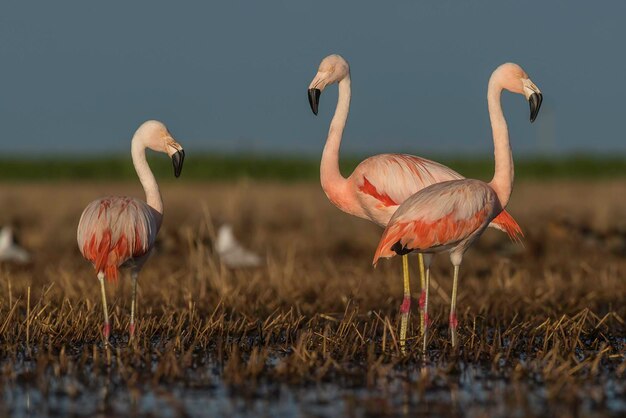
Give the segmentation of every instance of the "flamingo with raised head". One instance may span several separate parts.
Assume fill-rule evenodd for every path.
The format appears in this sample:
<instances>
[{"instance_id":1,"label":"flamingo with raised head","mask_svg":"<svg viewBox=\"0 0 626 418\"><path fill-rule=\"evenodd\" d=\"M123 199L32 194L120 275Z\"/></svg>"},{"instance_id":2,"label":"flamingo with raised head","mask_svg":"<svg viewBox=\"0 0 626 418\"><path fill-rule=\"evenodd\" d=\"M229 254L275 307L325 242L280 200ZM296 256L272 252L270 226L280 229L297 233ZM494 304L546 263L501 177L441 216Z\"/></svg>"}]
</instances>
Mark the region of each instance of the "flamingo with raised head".
<instances>
[{"instance_id":1,"label":"flamingo with raised head","mask_svg":"<svg viewBox=\"0 0 626 418\"><path fill-rule=\"evenodd\" d=\"M322 188L331 202L346 213L369 220L381 226L385 227L400 204L416 192L430 185L450 180L464 179L462 175L443 165L424 158L403 154L383 154L370 157L360 163L348 178L344 178L339 169L339 150L350 107L351 89L350 68L346 60L339 55L333 54L323 59L315 76L308 88L308 98L313 113L317 115L321 92L329 85L338 83L339 94L336 109L331 122L321 161L320 173ZM401 319L400 342L404 352L409 312L411 302L408 263L408 258L403 256L404 297L400 307ZM490 225L507 233L515 241L524 235L515 220L504 210ZM430 258L425 259L419 253L420 273L422 290L420 298L420 329L422 334L425 326L423 307L425 300L425 279L429 274Z\"/></svg>"},{"instance_id":2,"label":"flamingo with raised head","mask_svg":"<svg viewBox=\"0 0 626 418\"><path fill-rule=\"evenodd\" d=\"M154 245L162 221L163 205L157 182L147 162L145 152L146 148L165 153L173 160L174 176L179 177L182 169L185 155L183 148L173 137L164 124L158 121L151 120L144 123L139 127L132 138L131 147L132 161L145 193L146 201L131 197L122 197L116 196L101 198L90 203L82 213L77 230L77 242L82 255L93 264L101 287L104 321L103 333L106 343L110 333L110 327L104 280L117 281L120 267L130 267L132 286L132 293L130 327L130 337L134 336L137 281L138 275Z\"/></svg>"},{"instance_id":3,"label":"flamingo with raised head","mask_svg":"<svg viewBox=\"0 0 626 418\"><path fill-rule=\"evenodd\" d=\"M505 208L511 195L514 176L514 168L507 125L501 106L501 95L503 88L517 94L523 94L530 104L530 121L534 122L542 102L542 93L518 64L506 63L497 68L490 77L487 98L494 143L495 171L493 178L489 183L472 179L451 180L424 188L407 199L400 205L389 221L380 241L373 260L374 266L381 257L391 257L397 254L403 256L414 251L425 254L431 254L448 251L454 268L452 294L449 321L452 345L456 348L458 323L456 313L457 290L459 269L465 252L475 240L479 238L486 228ZM425 316L428 319L428 283L426 283L426 292L424 308ZM423 336L423 349L426 350L427 327Z\"/></svg>"}]
</instances>

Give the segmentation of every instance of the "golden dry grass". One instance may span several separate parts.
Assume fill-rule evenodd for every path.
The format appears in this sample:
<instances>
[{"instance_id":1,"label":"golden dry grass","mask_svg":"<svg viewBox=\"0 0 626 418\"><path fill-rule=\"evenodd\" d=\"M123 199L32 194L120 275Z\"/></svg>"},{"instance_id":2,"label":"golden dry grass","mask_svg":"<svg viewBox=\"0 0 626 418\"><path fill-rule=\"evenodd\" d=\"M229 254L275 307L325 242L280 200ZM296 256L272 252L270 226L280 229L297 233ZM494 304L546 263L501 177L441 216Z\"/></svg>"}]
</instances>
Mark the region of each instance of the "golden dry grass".
<instances>
[{"instance_id":1,"label":"golden dry grass","mask_svg":"<svg viewBox=\"0 0 626 418\"><path fill-rule=\"evenodd\" d=\"M507 382L499 401L525 415L567 415L578 411L612 413L626 407L613 400L624 395L625 354L626 187L620 182L573 182L519 183L509 208L526 233L525 248L508 242L501 233L489 231L466 256L461 272L459 295L460 351L451 350L446 327L451 268L445 255L435 258L431 304L433 325L426 366L422 364L414 296L408 356L400 355L397 338L397 314L402 292L399 258L381 262L376 270L370 264L381 230L365 221L348 216L329 204L317 184L239 183L210 184L177 182L163 185L165 216L156 251L140 275L138 339L130 346L127 341L130 290L125 275L118 285L108 285L113 331L111 351L104 350L99 332L102 318L98 283L90 266L81 257L75 242L75 230L81 211L90 200L103 195L124 193L142 196L137 184L3 184L0 223L17 223L22 243L35 253L32 266L2 266L0 284L0 352L5 402L20 388L31 387L42 393L39 406L48 404L51 395L75 400L105 388L106 394L88 411L114 415L120 390L133 406L150 391L157 391L178 414L190 413L185 404L164 394L172 387L211 389L223 383L233 396L267 397L276 383L307 387L329 382L341 388L365 388L369 396L343 399L341 415L366 411L392 415L404 411L420 411L425 406L444 415L482 416L492 397L472 409L477 395L459 396L482 379ZM231 222L242 243L265 256L264 268L234 272L223 267L210 249L215 227L222 222ZM16 412L15 403L7 402L0 412ZM529 399L538 386L542 394L534 405ZM413 273L413 295L418 296L418 277ZM485 375L467 380L468 371Z\"/></svg>"}]
</instances>

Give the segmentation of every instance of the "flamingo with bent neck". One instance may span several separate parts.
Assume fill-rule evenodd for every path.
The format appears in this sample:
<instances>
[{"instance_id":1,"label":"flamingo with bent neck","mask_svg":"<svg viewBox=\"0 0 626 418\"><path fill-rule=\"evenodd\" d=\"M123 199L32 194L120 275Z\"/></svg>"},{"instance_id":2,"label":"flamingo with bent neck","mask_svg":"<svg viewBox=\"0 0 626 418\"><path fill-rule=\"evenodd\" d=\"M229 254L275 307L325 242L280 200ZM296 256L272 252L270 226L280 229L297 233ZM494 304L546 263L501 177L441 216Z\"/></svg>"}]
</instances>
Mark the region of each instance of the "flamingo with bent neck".
<instances>
[{"instance_id":1,"label":"flamingo with bent neck","mask_svg":"<svg viewBox=\"0 0 626 418\"><path fill-rule=\"evenodd\" d=\"M397 254L404 256L413 251L425 254L431 254L448 251L454 268L452 294L449 321L452 346L457 347L457 331L458 323L456 313L457 290L459 269L465 252L482 234L486 228L505 208L511 195L514 177L514 168L507 125L503 113L500 98L503 89L524 95L530 104L530 122L534 121L539 111L542 100L542 93L518 64L506 63L497 68L491 75L488 86L488 106L494 142L495 172L490 183L471 179L453 180L429 186L411 196L400 205L389 221L380 241L373 260L374 266L381 257L391 257ZM425 315L428 319L428 283L426 283L426 293L424 309ZM423 349L426 353L427 327L423 336Z\"/></svg>"},{"instance_id":2,"label":"flamingo with bent neck","mask_svg":"<svg viewBox=\"0 0 626 418\"><path fill-rule=\"evenodd\" d=\"M351 89L350 68L346 60L338 54L332 54L323 59L315 76L309 86L308 95L312 111L317 116L320 94L329 84L338 83L339 94L336 109L331 122L321 161L320 174L322 188L331 202L340 209L349 214L372 221L380 226L385 227L400 204L416 192L430 185L450 180L463 179L462 175L443 165L427 159L405 154L383 154L370 157L360 163L348 178L344 178L339 169L339 150L350 107ZM408 258L403 256L404 297L400 307L401 319L400 343L404 352L409 312L411 302L408 263ZM505 231L513 240L519 240L523 235L520 227L507 212L503 211L489 226ZM422 290L419 301L420 309L420 331L423 335L425 327L424 307L426 279L429 275L430 259L419 254L420 277Z\"/></svg>"},{"instance_id":3,"label":"flamingo with bent neck","mask_svg":"<svg viewBox=\"0 0 626 418\"><path fill-rule=\"evenodd\" d=\"M104 281L117 281L120 267L129 267L131 272L132 290L130 329L130 337L134 336L137 278L154 245L162 221L163 205L157 182L147 162L145 154L146 148L165 153L172 158L175 176L179 177L181 172L185 155L183 148L172 136L165 125L158 121L147 121L138 128L133 137L131 145L131 153L134 166L145 193L146 202L132 197L121 197L115 196L98 199L90 203L82 213L77 230L77 242L82 255L93 264L101 287L104 321L103 333L106 345L110 332L110 328Z\"/></svg>"}]
</instances>

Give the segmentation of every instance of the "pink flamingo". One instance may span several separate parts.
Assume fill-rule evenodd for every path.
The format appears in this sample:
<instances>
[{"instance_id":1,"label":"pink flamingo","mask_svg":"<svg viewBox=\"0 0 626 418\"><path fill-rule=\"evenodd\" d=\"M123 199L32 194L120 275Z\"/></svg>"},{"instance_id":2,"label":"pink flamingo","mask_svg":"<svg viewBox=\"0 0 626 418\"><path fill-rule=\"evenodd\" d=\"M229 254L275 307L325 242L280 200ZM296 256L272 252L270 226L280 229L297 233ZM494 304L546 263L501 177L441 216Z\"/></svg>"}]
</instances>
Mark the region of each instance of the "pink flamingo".
<instances>
[{"instance_id":1,"label":"pink flamingo","mask_svg":"<svg viewBox=\"0 0 626 418\"><path fill-rule=\"evenodd\" d=\"M414 194L403 202L391 218L381 238L373 260L374 266L381 257L391 257L397 254L404 255L414 251L426 254L448 251L454 268L451 304L449 322L453 348L457 345L457 326L456 307L458 275L464 253L486 228L505 208L510 198L514 177L514 168L507 126L500 102L502 90L506 89L514 93L523 94L530 104L530 122L534 121L539 111L542 100L541 92L519 65L507 63L497 68L491 76L488 86L488 108L492 127L495 159L495 171L492 181L488 183L471 179L452 180L432 185ZM424 310L428 319L428 283L426 283L426 292ZM423 336L424 353L426 349L427 327Z\"/></svg>"},{"instance_id":2,"label":"pink flamingo","mask_svg":"<svg viewBox=\"0 0 626 418\"><path fill-rule=\"evenodd\" d=\"M106 343L110 333L110 326L105 292L104 277L109 281L117 281L120 267L130 267L132 283L132 292L130 330L131 339L134 334L137 277L153 246L162 221L163 205L157 182L146 160L145 149L149 148L155 151L166 153L172 158L175 176L179 177L181 172L185 155L181 145L176 142L164 124L157 121L147 121L138 128L132 139L131 152L133 164L146 195L146 202L135 198L114 196L102 198L91 202L82 213L77 230L77 242L82 255L94 265L101 288L104 317L104 325L103 332Z\"/></svg>"},{"instance_id":3,"label":"pink flamingo","mask_svg":"<svg viewBox=\"0 0 626 418\"><path fill-rule=\"evenodd\" d=\"M430 160L406 154L383 154L370 157L360 163L354 171L347 179L343 177L339 169L339 149L350 106L351 86L349 63L339 55L334 54L323 59L315 76L309 86L308 93L309 100L313 113L317 115L320 94L329 84L338 83L339 94L335 113L331 122L326 144L323 151L320 173L322 187L330 201L341 210L349 214L369 220L381 226L385 227L400 204L412 195L422 189L433 184L451 180L464 179L461 175L448 167ZM404 296L400 309L401 315L400 344L404 351L410 304L410 292L408 260L404 255L403 260ZM503 211L489 226L505 231L512 239L517 239L523 235L519 226L507 212ZM420 329L423 334L424 326L423 306L425 299L425 276L429 276L430 258L425 259L419 253L420 274L422 289L420 300Z\"/></svg>"}]
</instances>

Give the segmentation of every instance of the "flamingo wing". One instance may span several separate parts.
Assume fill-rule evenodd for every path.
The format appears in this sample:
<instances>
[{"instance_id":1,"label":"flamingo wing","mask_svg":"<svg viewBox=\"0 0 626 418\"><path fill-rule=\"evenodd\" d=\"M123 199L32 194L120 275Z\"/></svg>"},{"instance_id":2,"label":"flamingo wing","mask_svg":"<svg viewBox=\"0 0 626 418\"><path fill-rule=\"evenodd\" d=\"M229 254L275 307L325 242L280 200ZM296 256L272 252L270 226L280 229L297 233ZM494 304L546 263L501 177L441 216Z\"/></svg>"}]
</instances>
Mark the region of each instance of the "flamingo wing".
<instances>
[{"instance_id":1,"label":"flamingo wing","mask_svg":"<svg viewBox=\"0 0 626 418\"><path fill-rule=\"evenodd\" d=\"M384 206L395 206L399 205L418 191L433 184L451 180L463 179L461 175L448 167L430 160L406 154L381 154L364 160L355 170L354 179L361 197L369 196L375 198Z\"/></svg>"},{"instance_id":2,"label":"flamingo wing","mask_svg":"<svg viewBox=\"0 0 626 418\"><path fill-rule=\"evenodd\" d=\"M431 185L452 180L465 179L462 175L446 166L431 160L405 154L382 154L365 159L355 170L355 179L359 197L362 201L367 198L373 198L378 201L377 208L388 208L392 210L417 192ZM508 212L502 211L490 224L489 226L505 232L513 242L520 242L524 235L521 228Z\"/></svg>"},{"instance_id":3,"label":"flamingo wing","mask_svg":"<svg viewBox=\"0 0 626 418\"><path fill-rule=\"evenodd\" d=\"M94 264L96 272L104 272L108 280L117 280L119 267L127 261L147 254L154 244L158 230L158 226L152 209L143 201L127 197L109 197L94 201L87 206L82 215L78 225L77 241L83 256Z\"/></svg>"},{"instance_id":4,"label":"flamingo wing","mask_svg":"<svg viewBox=\"0 0 626 418\"><path fill-rule=\"evenodd\" d=\"M495 193L487 184L477 180L463 179L434 184L413 195L399 207L389 222L382 236L375 254L374 265L382 257L390 257L400 253L407 253L414 250L425 251L454 246L486 226L499 210Z\"/></svg>"}]
</instances>

